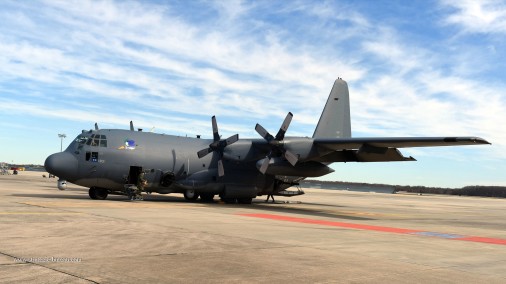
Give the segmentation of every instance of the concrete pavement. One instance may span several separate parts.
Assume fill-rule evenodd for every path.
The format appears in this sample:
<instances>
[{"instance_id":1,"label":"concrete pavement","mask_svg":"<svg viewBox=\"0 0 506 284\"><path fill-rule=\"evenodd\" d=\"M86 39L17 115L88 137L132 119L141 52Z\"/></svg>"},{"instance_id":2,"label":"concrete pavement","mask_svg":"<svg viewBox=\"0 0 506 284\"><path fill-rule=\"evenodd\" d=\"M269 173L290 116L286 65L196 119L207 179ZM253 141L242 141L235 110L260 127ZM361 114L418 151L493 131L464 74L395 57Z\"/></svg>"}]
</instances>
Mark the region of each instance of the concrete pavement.
<instances>
[{"instance_id":1,"label":"concrete pavement","mask_svg":"<svg viewBox=\"0 0 506 284\"><path fill-rule=\"evenodd\" d=\"M506 200L502 199L430 195L384 194L308 189L305 195L289 198L276 197L276 205L257 198L252 205L230 205L215 203L187 203L181 195L149 195L141 202L130 202L121 196L111 196L106 200L90 200L86 188L69 184L66 191L57 191L55 179L42 178L42 173L20 172L19 176L0 176L0 282L79 283L197 282L201 283L254 282L306 283L310 282L337 283L506 283Z\"/></svg>"}]
</instances>

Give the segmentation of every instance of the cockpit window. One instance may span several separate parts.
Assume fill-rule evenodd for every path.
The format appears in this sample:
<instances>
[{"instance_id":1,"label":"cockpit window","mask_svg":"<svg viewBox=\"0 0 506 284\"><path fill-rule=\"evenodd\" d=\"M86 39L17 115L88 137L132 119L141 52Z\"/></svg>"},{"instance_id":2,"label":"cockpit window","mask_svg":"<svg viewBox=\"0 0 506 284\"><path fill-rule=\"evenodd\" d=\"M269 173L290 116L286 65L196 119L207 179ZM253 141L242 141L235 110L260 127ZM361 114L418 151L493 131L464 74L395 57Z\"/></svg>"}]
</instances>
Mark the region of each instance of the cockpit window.
<instances>
[{"instance_id":1,"label":"cockpit window","mask_svg":"<svg viewBox=\"0 0 506 284\"><path fill-rule=\"evenodd\" d=\"M102 147L107 148L107 144L106 135L93 134L89 135L87 132L88 135L82 134L78 135L72 142L69 146L68 149L70 149L77 154L82 150L85 144L92 147Z\"/></svg>"},{"instance_id":2,"label":"cockpit window","mask_svg":"<svg viewBox=\"0 0 506 284\"><path fill-rule=\"evenodd\" d=\"M106 135L104 135L92 134L88 140L86 141L86 145L89 145L93 147L107 147L107 144Z\"/></svg>"}]
</instances>

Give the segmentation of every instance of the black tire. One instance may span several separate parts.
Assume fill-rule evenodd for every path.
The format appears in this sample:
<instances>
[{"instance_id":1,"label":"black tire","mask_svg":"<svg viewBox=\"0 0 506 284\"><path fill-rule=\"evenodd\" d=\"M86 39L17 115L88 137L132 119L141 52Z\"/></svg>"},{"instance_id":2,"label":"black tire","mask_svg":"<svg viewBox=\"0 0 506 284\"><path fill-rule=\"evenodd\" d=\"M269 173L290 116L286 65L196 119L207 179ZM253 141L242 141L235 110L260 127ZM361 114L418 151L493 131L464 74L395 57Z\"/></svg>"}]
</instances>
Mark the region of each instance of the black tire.
<instances>
[{"instance_id":1,"label":"black tire","mask_svg":"<svg viewBox=\"0 0 506 284\"><path fill-rule=\"evenodd\" d=\"M188 201L195 201L197 200L199 196L198 193L193 190L186 190L184 193L184 198Z\"/></svg>"},{"instance_id":2,"label":"black tire","mask_svg":"<svg viewBox=\"0 0 506 284\"><path fill-rule=\"evenodd\" d=\"M214 197L215 195L211 193L204 193L200 194L200 197L203 202L213 202Z\"/></svg>"},{"instance_id":3,"label":"black tire","mask_svg":"<svg viewBox=\"0 0 506 284\"><path fill-rule=\"evenodd\" d=\"M95 192L96 199L101 200L105 200L107 198L108 194L108 190L103 188L96 188L96 194Z\"/></svg>"},{"instance_id":4,"label":"black tire","mask_svg":"<svg viewBox=\"0 0 506 284\"><path fill-rule=\"evenodd\" d=\"M235 204L237 203L237 199L235 198L221 198L222 201L227 204Z\"/></svg>"},{"instance_id":5,"label":"black tire","mask_svg":"<svg viewBox=\"0 0 506 284\"><path fill-rule=\"evenodd\" d=\"M238 203L241 204L252 204L252 199L254 198L238 198Z\"/></svg>"},{"instance_id":6,"label":"black tire","mask_svg":"<svg viewBox=\"0 0 506 284\"><path fill-rule=\"evenodd\" d=\"M95 187L91 187L89 190L89 197L92 199L96 200L97 198L96 193L96 189Z\"/></svg>"},{"instance_id":7,"label":"black tire","mask_svg":"<svg viewBox=\"0 0 506 284\"><path fill-rule=\"evenodd\" d=\"M91 199L98 200L103 200L107 198L108 194L108 193L107 189L94 187L91 187L89 190L89 195Z\"/></svg>"}]
</instances>

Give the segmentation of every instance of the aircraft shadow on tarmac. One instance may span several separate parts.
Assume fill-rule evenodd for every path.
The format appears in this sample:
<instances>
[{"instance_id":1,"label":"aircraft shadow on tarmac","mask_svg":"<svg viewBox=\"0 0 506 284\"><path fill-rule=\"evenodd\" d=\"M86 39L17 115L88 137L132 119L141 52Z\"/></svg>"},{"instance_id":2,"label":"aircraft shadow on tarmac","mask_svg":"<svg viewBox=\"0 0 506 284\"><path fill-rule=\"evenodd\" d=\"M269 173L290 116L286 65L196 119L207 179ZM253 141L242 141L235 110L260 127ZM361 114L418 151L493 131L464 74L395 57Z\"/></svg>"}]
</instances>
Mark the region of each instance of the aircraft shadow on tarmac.
<instances>
[{"instance_id":1,"label":"aircraft shadow on tarmac","mask_svg":"<svg viewBox=\"0 0 506 284\"><path fill-rule=\"evenodd\" d=\"M45 194L41 193L43 194L11 194L11 196L20 197L40 198L47 198L56 199L54 198L61 199L82 199L80 200L91 199L86 195L73 195L66 193L68 194Z\"/></svg>"},{"instance_id":2,"label":"aircraft shadow on tarmac","mask_svg":"<svg viewBox=\"0 0 506 284\"><path fill-rule=\"evenodd\" d=\"M330 218L344 219L351 220L375 220L374 218L359 216L350 215L343 212L335 211L334 213L332 209L326 210L322 210L321 204L303 203L306 207L305 208L297 207L290 207L285 204L278 204L266 203L264 204L258 204L262 211L266 211L278 213L301 214L303 215ZM331 206L334 207L345 207L336 205L338 206Z\"/></svg>"},{"instance_id":3,"label":"aircraft shadow on tarmac","mask_svg":"<svg viewBox=\"0 0 506 284\"><path fill-rule=\"evenodd\" d=\"M269 213L278 213L299 214L307 216L354 220L376 220L373 218L360 216L356 216L333 210L333 208L344 207L346 206L312 203L274 203L267 203L259 199L255 199L252 205L234 204L222 204L216 199L212 202L204 202L198 201L190 203L182 197L166 195L144 195L144 202L150 203L153 202L165 202L176 203L195 204L211 206L226 206L238 208L257 209ZM101 200L91 200L87 194L71 194L72 191L79 192L83 192L86 190L78 189L72 189L61 193L47 193L29 194L17 193L11 194L11 196L20 197L58 199L85 200L92 202L97 202L98 207ZM125 196L117 195L109 195L107 200L112 201L119 201L130 202ZM326 210L321 208L326 206ZM297 206L301 205L305 207Z\"/></svg>"}]
</instances>

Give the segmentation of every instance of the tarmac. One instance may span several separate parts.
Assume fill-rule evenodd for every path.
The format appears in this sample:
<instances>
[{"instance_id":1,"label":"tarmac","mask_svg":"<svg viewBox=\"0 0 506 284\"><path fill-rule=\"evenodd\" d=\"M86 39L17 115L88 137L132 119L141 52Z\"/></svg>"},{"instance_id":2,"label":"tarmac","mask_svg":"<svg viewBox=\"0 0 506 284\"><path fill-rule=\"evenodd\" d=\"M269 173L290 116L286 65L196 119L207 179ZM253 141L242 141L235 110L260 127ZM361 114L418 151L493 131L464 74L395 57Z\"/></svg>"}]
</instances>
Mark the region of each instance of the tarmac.
<instances>
[{"instance_id":1,"label":"tarmac","mask_svg":"<svg viewBox=\"0 0 506 284\"><path fill-rule=\"evenodd\" d=\"M276 197L276 203L265 203L265 197L255 199L252 205L223 205L216 197L214 203L187 203L181 195L145 195L145 201L128 201L122 196L110 196L105 200L90 200L87 189L69 183L66 192L56 189L56 179L43 178L41 172L21 172L16 176L0 176L0 283L67 283L227 283L231 282L246 283L506 283L506 199L406 194L386 194L314 189L306 189L306 195L287 198Z\"/></svg>"}]
</instances>

